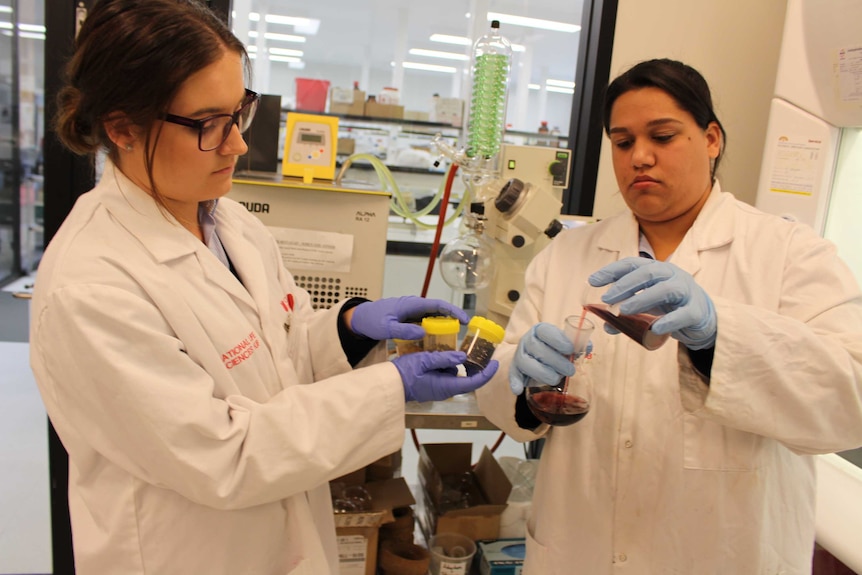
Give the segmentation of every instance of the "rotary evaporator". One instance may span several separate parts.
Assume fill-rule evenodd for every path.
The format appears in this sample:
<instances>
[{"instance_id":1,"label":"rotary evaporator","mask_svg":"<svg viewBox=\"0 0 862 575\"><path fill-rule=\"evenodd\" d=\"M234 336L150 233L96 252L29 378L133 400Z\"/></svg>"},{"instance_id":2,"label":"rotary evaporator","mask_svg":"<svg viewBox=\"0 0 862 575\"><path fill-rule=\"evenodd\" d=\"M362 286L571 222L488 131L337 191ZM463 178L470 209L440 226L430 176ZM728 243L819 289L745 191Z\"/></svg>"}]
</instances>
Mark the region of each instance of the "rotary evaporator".
<instances>
[{"instance_id":1,"label":"rotary evaporator","mask_svg":"<svg viewBox=\"0 0 862 575\"><path fill-rule=\"evenodd\" d=\"M440 154L459 167L465 187L464 202L470 202L470 210L463 215L460 236L447 244L440 256L440 275L450 287L463 293L476 293L476 312L504 326L523 289L526 267L532 259L564 226L558 219L562 204L562 190L568 186L571 169L571 151L541 146L520 146L503 143L509 75L512 53L510 44L499 32L499 22L493 21L489 32L476 41L473 52L472 87L467 124L466 147L454 149L438 136L434 142Z\"/></svg>"}]
</instances>

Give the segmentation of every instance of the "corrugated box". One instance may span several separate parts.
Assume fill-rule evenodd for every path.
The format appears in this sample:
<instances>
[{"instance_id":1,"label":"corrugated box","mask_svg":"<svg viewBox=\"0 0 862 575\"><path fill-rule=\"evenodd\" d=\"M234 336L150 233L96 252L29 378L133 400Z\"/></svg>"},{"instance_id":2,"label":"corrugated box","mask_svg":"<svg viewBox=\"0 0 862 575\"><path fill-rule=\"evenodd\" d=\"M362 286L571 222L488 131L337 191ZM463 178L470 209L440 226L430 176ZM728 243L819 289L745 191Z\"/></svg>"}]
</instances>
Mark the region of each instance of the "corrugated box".
<instances>
[{"instance_id":1,"label":"corrugated box","mask_svg":"<svg viewBox=\"0 0 862 575\"><path fill-rule=\"evenodd\" d=\"M424 444L420 453L418 474L422 490L422 511L419 516L420 524L427 540L432 535L445 532L460 533L474 540L499 538L501 513L506 509L508 498L512 488L511 483L491 452L485 447L474 469L471 464L472 443L448 443L444 444ZM462 492L467 494L463 507L452 505L453 482L463 482Z\"/></svg>"},{"instance_id":2,"label":"corrugated box","mask_svg":"<svg viewBox=\"0 0 862 575\"><path fill-rule=\"evenodd\" d=\"M365 95L365 91L333 87L330 92L329 113L334 114L343 115L364 116Z\"/></svg>"},{"instance_id":3,"label":"corrugated box","mask_svg":"<svg viewBox=\"0 0 862 575\"><path fill-rule=\"evenodd\" d=\"M380 525L394 521L393 509L412 505L415 501L406 482L402 477L381 481L370 482L363 485L371 496L372 507L369 511L350 513L334 513L338 546L340 575L375 575L377 566L377 551Z\"/></svg>"},{"instance_id":4,"label":"corrugated box","mask_svg":"<svg viewBox=\"0 0 862 575\"><path fill-rule=\"evenodd\" d=\"M353 138L338 138L337 143L337 148L336 153L339 155L350 155L354 154L356 145L356 140Z\"/></svg>"},{"instance_id":5,"label":"corrugated box","mask_svg":"<svg viewBox=\"0 0 862 575\"><path fill-rule=\"evenodd\" d=\"M407 120L419 121L426 122L430 121L430 115L428 112L420 111L408 110L404 110L404 119Z\"/></svg>"},{"instance_id":6,"label":"corrugated box","mask_svg":"<svg viewBox=\"0 0 862 575\"><path fill-rule=\"evenodd\" d=\"M365 105L364 115L368 117L403 119L404 113L404 106L400 105L392 105L382 104L375 102L366 102Z\"/></svg>"},{"instance_id":7,"label":"corrugated box","mask_svg":"<svg viewBox=\"0 0 862 575\"><path fill-rule=\"evenodd\" d=\"M450 124L457 127L461 126L463 121L464 101L458 98L441 98L437 97L434 102L434 108L432 114L432 121L445 124Z\"/></svg>"}]
</instances>

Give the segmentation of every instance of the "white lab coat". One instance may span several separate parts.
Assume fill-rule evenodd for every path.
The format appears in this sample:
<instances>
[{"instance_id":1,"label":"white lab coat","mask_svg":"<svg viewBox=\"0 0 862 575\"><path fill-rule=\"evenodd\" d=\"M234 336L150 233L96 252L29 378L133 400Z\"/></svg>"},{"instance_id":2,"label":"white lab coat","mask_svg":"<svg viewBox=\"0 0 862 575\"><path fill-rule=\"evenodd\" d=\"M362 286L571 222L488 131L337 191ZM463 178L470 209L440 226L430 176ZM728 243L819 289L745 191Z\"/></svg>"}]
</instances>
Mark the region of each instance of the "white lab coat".
<instances>
[{"instance_id":1,"label":"white lab coat","mask_svg":"<svg viewBox=\"0 0 862 575\"><path fill-rule=\"evenodd\" d=\"M482 412L516 439L526 441L547 433L527 528L527 552L524 575L810 575L813 546L815 476L813 455L862 446L862 293L848 268L838 259L834 246L807 227L764 214L720 191L718 184L670 261L692 274L713 300L718 318L718 333L709 386L693 371L686 351L673 339L657 351L647 351L624 336L606 334L597 319L592 366L595 390L591 413L573 426L527 431L514 424L514 397L508 389L507 373L519 338L539 320L559 325L565 316L581 312L583 286L591 273L614 260L638 254L638 225L630 212L559 234L527 269L525 295L518 303L496 355L502 365L494 379L477 393Z\"/></svg>"},{"instance_id":2,"label":"white lab coat","mask_svg":"<svg viewBox=\"0 0 862 575\"><path fill-rule=\"evenodd\" d=\"M157 209L155 202L108 163L98 187L80 198L44 254L32 303L31 362L47 411L70 456L70 508L78 575L205 575L337 574L338 570L334 525L327 481L400 449L404 435L404 391L396 369L389 361L352 371L336 335L339 308L313 312L308 296L283 267L277 244L262 224L235 201L221 199L216 214L219 235L242 280L242 285L202 242ZM364 361L379 359L380 345Z\"/></svg>"}]
</instances>

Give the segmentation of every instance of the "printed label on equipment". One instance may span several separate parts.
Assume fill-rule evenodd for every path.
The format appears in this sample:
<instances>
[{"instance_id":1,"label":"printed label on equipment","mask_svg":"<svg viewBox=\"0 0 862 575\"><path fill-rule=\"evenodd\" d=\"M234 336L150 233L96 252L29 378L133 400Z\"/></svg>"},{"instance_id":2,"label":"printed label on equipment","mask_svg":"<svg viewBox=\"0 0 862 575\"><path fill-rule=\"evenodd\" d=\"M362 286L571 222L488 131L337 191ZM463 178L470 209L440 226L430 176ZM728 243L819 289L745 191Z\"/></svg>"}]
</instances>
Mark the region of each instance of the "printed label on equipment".
<instances>
[{"instance_id":1,"label":"printed label on equipment","mask_svg":"<svg viewBox=\"0 0 862 575\"><path fill-rule=\"evenodd\" d=\"M289 269L315 270L347 273L351 271L354 237L348 234L268 226L277 241L285 266Z\"/></svg>"}]
</instances>

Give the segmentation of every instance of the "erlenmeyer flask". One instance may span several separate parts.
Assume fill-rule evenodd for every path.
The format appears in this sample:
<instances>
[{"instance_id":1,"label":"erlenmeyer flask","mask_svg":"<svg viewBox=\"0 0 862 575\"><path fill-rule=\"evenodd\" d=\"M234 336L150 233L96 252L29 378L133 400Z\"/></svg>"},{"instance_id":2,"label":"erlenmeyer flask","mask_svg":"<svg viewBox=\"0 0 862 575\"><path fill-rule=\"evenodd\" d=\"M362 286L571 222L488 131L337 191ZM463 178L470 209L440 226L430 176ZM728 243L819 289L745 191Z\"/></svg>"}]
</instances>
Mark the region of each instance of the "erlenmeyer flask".
<instances>
[{"instance_id":1,"label":"erlenmeyer flask","mask_svg":"<svg viewBox=\"0 0 862 575\"><path fill-rule=\"evenodd\" d=\"M573 424L581 420L589 411L592 400L593 386L589 364L591 357L587 352L589 341L595 327L592 321L586 318L586 311L581 314L569 316L564 321L564 332L574 345L574 352L571 357L575 367L575 374L570 377L562 377L556 385L549 385L533 380L527 382L525 398L530 409L539 420L550 425L565 426Z\"/></svg>"},{"instance_id":2,"label":"erlenmeyer flask","mask_svg":"<svg viewBox=\"0 0 862 575\"><path fill-rule=\"evenodd\" d=\"M614 313L611 307L604 303L585 304L584 309L594 314L619 331L638 343L646 349L651 351L660 348L668 339L671 334L658 334L649 329L661 316L645 313L626 315Z\"/></svg>"}]
</instances>

